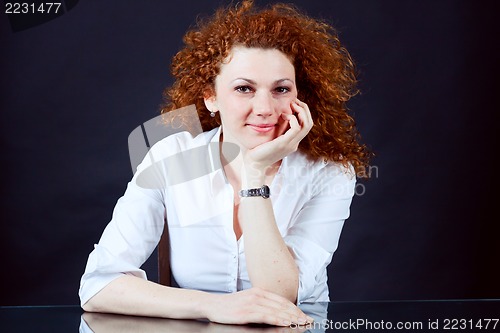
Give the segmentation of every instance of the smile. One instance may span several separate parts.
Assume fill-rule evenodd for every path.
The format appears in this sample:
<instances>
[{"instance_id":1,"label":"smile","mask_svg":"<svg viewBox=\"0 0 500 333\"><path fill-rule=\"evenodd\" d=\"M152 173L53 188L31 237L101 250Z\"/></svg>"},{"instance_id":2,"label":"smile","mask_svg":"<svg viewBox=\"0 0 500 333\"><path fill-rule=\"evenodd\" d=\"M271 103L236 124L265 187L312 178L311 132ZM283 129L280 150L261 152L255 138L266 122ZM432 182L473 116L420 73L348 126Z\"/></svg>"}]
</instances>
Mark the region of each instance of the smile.
<instances>
[{"instance_id":1,"label":"smile","mask_svg":"<svg viewBox=\"0 0 500 333\"><path fill-rule=\"evenodd\" d=\"M273 124L263 124L259 125L251 124L247 124L247 126L260 133L268 132L274 129L275 125Z\"/></svg>"}]
</instances>

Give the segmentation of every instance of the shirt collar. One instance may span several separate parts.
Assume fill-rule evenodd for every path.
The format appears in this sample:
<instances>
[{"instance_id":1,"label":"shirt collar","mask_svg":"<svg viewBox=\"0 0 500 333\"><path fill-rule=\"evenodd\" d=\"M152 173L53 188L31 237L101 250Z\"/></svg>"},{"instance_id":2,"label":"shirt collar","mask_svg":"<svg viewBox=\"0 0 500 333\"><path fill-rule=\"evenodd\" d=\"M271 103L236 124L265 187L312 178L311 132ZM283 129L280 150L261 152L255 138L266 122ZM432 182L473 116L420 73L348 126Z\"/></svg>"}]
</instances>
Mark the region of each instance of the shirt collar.
<instances>
[{"instance_id":1,"label":"shirt collar","mask_svg":"<svg viewBox=\"0 0 500 333\"><path fill-rule=\"evenodd\" d=\"M222 126L219 126L210 140L207 148L209 153L211 166L214 171L209 174L211 187L211 194L216 195L227 183L225 175L221 161L220 150L220 137L222 133Z\"/></svg>"}]
</instances>

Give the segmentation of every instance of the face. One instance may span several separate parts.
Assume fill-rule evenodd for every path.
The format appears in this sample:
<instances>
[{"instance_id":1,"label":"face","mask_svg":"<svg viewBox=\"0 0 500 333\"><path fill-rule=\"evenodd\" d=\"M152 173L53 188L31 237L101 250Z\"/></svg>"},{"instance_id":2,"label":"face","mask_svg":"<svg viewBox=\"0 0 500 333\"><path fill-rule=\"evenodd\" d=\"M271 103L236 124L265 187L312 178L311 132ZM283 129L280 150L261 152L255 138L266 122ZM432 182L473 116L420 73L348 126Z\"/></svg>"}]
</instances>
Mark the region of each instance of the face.
<instances>
[{"instance_id":1,"label":"face","mask_svg":"<svg viewBox=\"0 0 500 333\"><path fill-rule=\"evenodd\" d=\"M284 53L274 49L235 47L225 63L221 64L220 72L215 81L215 95L205 99L205 104L210 111L219 112L221 117L224 141L238 144L241 149L251 149L261 144L272 140L283 133L287 129L287 125L281 116L282 112L292 114L291 104L297 97L294 66Z\"/></svg>"}]
</instances>

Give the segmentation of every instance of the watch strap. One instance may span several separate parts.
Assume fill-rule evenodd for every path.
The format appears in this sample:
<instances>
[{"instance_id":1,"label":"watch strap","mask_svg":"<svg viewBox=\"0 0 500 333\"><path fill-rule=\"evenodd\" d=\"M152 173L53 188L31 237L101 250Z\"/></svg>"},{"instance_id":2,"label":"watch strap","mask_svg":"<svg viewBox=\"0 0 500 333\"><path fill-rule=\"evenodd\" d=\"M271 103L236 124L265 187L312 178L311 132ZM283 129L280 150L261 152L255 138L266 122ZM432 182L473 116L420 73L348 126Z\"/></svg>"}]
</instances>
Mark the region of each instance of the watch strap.
<instances>
[{"instance_id":1,"label":"watch strap","mask_svg":"<svg viewBox=\"0 0 500 333\"><path fill-rule=\"evenodd\" d=\"M266 185L261 186L263 187L258 188L248 189L244 189L239 191L239 196L242 197L256 197L260 196L266 199L270 197L270 190L268 186Z\"/></svg>"}]
</instances>

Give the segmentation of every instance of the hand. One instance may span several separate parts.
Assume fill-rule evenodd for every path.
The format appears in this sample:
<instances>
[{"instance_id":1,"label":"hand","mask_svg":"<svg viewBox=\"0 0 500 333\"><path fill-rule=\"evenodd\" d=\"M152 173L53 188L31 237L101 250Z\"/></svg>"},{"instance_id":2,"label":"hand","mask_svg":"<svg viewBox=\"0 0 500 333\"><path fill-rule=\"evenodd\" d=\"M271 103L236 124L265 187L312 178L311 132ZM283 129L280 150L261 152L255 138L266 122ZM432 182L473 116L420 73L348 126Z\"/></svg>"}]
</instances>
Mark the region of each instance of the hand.
<instances>
[{"instance_id":1,"label":"hand","mask_svg":"<svg viewBox=\"0 0 500 333\"><path fill-rule=\"evenodd\" d=\"M211 321L226 324L240 324L259 323L279 326L304 325L313 321L313 319L304 314L297 306L281 296L272 293L259 288L252 288L246 290L230 294L221 295L217 294L211 295L213 301L206 303L206 317Z\"/></svg>"},{"instance_id":2,"label":"hand","mask_svg":"<svg viewBox=\"0 0 500 333\"><path fill-rule=\"evenodd\" d=\"M268 167L279 161L292 152L296 151L300 142L309 132L313 126L313 122L311 114L307 104L297 99L291 103L291 113L282 113L281 117L286 121L281 125L283 134L273 140L260 145L248 151L245 155L245 165L255 169L265 170Z\"/></svg>"}]
</instances>

